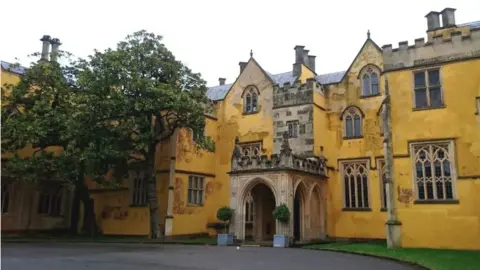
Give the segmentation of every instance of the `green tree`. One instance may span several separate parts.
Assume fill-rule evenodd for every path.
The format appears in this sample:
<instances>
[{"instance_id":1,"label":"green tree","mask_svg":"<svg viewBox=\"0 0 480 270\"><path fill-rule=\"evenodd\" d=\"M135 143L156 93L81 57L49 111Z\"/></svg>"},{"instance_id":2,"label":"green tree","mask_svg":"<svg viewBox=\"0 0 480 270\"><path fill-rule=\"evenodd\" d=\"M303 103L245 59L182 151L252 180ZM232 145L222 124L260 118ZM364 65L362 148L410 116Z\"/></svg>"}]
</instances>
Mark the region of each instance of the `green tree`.
<instances>
[{"instance_id":1,"label":"green tree","mask_svg":"<svg viewBox=\"0 0 480 270\"><path fill-rule=\"evenodd\" d=\"M80 91L75 82L76 74L76 68L74 63L68 61L67 65L61 65L57 62L43 60L33 64L23 75L19 84L2 86L2 121L1 130L2 154L9 153L15 154L6 164L5 169L8 173L22 180L35 183L40 186L47 180L53 180L76 186L72 214L71 230L76 233L78 221L80 201L84 204L85 213L82 227L92 233L96 230L93 204L85 182L86 175L99 182L111 182L104 177L110 168L117 168L116 172L110 180L123 178L122 165L126 163L129 153L118 141L119 130L114 126L105 124L104 115L108 113L108 106L104 106L104 100L92 91ZM33 156L27 157L20 157L17 151L30 146L35 150ZM68 60L68 54L60 52L58 56L62 59ZM52 146L61 147L61 151L56 153L52 152Z\"/></svg>"},{"instance_id":2,"label":"green tree","mask_svg":"<svg viewBox=\"0 0 480 270\"><path fill-rule=\"evenodd\" d=\"M174 57L162 42L162 37L145 31L140 31L127 36L125 40L119 43L115 49L108 49L103 52L97 51L80 65L78 77L78 84L81 88L100 93L104 96L110 114L105 115L105 120L115 124L118 130L122 130L123 134L119 136L126 145L122 148L128 148L136 155L134 159L144 165L147 183L147 197L149 206L151 238L160 238L160 221L156 191L155 161L157 145L167 140L180 128L189 128L196 132L204 131L204 115L209 108L207 99L205 82L200 75L193 72ZM201 136L196 139L197 146L214 152L214 145L210 137Z\"/></svg>"}]
</instances>

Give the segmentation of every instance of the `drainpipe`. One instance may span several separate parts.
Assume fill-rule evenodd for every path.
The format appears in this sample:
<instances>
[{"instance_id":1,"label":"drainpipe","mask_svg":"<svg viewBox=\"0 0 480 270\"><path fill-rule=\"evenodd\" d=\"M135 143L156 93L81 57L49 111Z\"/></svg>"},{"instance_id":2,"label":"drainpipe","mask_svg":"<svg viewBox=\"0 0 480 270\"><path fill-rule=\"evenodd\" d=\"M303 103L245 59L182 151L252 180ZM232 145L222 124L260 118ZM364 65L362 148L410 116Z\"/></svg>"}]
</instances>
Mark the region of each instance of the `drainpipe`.
<instances>
[{"instance_id":1,"label":"drainpipe","mask_svg":"<svg viewBox=\"0 0 480 270\"><path fill-rule=\"evenodd\" d=\"M384 137L383 143L385 159L385 167L386 181L385 179L387 198L387 236L386 234L388 248L397 248L401 247L401 239L400 234L401 222L398 220L396 204L394 193L395 185L393 169L393 151L392 140L391 117L391 110L390 97L387 77L385 77L385 98L383 106L384 106L382 115L383 119Z\"/></svg>"},{"instance_id":2,"label":"drainpipe","mask_svg":"<svg viewBox=\"0 0 480 270\"><path fill-rule=\"evenodd\" d=\"M170 147L171 145L170 154L169 179L167 209L167 213L165 221L165 237L168 238L173 235L173 214L174 192L175 179L176 161L176 150L177 143L178 129L176 129L173 134L170 138Z\"/></svg>"}]
</instances>

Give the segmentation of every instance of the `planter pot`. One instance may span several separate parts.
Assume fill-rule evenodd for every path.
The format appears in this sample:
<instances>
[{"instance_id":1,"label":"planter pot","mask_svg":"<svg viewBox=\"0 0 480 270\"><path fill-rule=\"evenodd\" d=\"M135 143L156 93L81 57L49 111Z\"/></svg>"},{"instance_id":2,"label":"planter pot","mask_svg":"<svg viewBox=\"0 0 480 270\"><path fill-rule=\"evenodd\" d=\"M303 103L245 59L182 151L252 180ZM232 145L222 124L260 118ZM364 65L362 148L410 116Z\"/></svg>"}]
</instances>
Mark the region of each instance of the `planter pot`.
<instances>
[{"instance_id":1,"label":"planter pot","mask_svg":"<svg viewBox=\"0 0 480 270\"><path fill-rule=\"evenodd\" d=\"M220 246L224 246L233 245L234 239L234 235L232 234L218 234L217 237L217 245Z\"/></svg>"},{"instance_id":2,"label":"planter pot","mask_svg":"<svg viewBox=\"0 0 480 270\"><path fill-rule=\"evenodd\" d=\"M274 241L273 246L276 247L282 248L290 246L289 245L289 237L285 235L281 234L275 234L274 237Z\"/></svg>"}]
</instances>

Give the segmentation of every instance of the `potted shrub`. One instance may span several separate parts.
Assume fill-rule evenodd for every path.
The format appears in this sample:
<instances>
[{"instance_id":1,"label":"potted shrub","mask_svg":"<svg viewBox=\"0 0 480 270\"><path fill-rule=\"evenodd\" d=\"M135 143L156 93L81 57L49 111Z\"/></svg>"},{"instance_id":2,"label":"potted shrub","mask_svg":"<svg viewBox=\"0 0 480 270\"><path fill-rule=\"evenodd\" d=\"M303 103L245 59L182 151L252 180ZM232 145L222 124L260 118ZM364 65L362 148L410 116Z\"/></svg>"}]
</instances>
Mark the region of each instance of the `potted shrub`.
<instances>
[{"instance_id":1,"label":"potted shrub","mask_svg":"<svg viewBox=\"0 0 480 270\"><path fill-rule=\"evenodd\" d=\"M217 212L217 219L222 221L224 224L224 233L222 234L218 234L217 237L217 245L223 245L221 246L232 245L233 243L233 234L228 233L227 227L227 223L230 222L233 217L234 211L232 208L225 206L220 208L219 208Z\"/></svg>"},{"instance_id":2,"label":"potted shrub","mask_svg":"<svg viewBox=\"0 0 480 270\"><path fill-rule=\"evenodd\" d=\"M287 224L290 220L290 212L288 206L284 204L281 204L275 208L273 212L274 218L280 222L280 223ZM274 247L288 247L289 245L289 237L288 235L280 234L275 234L274 237Z\"/></svg>"}]
</instances>

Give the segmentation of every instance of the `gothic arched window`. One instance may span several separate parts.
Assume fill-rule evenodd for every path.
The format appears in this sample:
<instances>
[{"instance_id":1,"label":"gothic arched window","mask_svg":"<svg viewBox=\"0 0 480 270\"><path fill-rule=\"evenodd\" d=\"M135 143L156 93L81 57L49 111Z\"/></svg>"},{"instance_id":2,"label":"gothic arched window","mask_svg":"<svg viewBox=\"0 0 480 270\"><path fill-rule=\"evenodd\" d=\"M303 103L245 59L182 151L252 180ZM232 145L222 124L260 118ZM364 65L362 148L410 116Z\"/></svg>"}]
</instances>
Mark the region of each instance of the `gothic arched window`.
<instances>
[{"instance_id":1,"label":"gothic arched window","mask_svg":"<svg viewBox=\"0 0 480 270\"><path fill-rule=\"evenodd\" d=\"M254 113L258 112L258 97L259 93L256 87L251 86L246 88L243 94L244 102L244 113L248 114L250 113Z\"/></svg>"},{"instance_id":2,"label":"gothic arched window","mask_svg":"<svg viewBox=\"0 0 480 270\"><path fill-rule=\"evenodd\" d=\"M348 107L344 112L342 116L344 122L345 132L344 134L345 138L357 138L362 136L362 114L360 110L356 107L351 106L353 107Z\"/></svg>"},{"instance_id":3,"label":"gothic arched window","mask_svg":"<svg viewBox=\"0 0 480 270\"><path fill-rule=\"evenodd\" d=\"M379 83L380 71L374 66L365 66L360 73L360 76L362 84L361 95L361 97L378 95L379 93Z\"/></svg>"}]
</instances>

